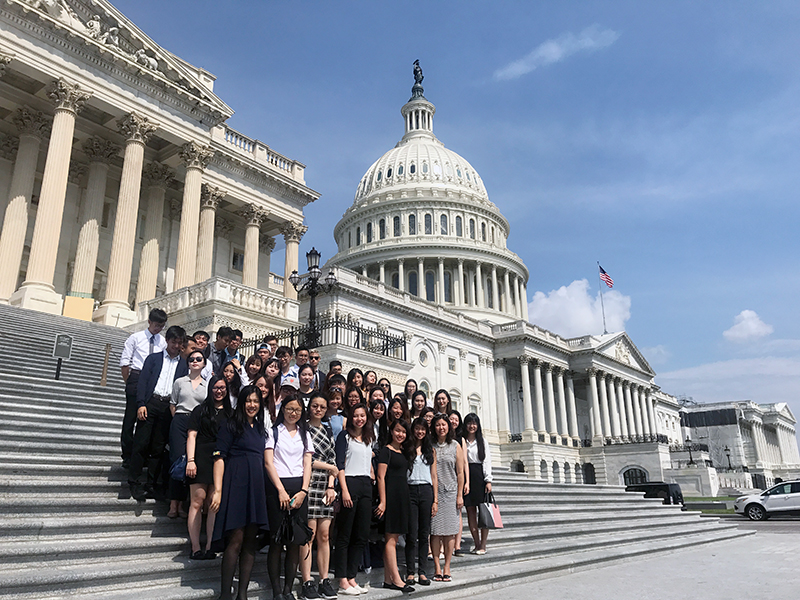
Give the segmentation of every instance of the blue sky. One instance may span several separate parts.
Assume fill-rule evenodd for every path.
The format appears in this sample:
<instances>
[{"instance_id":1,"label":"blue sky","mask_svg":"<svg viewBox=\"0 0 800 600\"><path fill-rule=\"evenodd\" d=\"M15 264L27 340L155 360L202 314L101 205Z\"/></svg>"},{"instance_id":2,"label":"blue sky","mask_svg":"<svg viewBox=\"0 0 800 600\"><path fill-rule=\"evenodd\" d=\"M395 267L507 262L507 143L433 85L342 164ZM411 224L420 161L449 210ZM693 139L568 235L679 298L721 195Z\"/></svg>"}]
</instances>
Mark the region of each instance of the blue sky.
<instances>
[{"instance_id":1,"label":"blue sky","mask_svg":"<svg viewBox=\"0 0 800 600\"><path fill-rule=\"evenodd\" d=\"M356 185L370 164L397 142L403 131L399 110L410 94L412 60L421 59L426 97L437 106L435 134L479 170L491 198L513 224L508 245L524 259L531 272L528 288L534 320L560 334L600 333L596 260L615 278L615 289L605 296L610 330L624 327L651 362L665 391L703 401L750 399L760 402L788 401L800 417L800 333L796 299L800 293L797 232L800 219L800 4L793 2L600 2L238 2L118 0L115 4L160 45L218 76L216 92L236 110L231 126L308 165L306 182L323 196L306 210L309 228L300 251L316 246L327 259L336 252L331 229L352 201Z\"/></svg>"}]
</instances>

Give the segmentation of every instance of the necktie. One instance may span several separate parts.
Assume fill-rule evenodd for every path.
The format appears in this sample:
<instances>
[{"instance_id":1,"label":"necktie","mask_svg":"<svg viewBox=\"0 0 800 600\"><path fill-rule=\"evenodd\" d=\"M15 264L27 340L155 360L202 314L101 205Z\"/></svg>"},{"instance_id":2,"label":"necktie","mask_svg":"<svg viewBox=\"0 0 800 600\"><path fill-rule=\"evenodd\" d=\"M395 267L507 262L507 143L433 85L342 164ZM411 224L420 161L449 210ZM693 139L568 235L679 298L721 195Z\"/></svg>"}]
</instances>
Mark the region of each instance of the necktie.
<instances>
[{"instance_id":1,"label":"necktie","mask_svg":"<svg viewBox=\"0 0 800 600\"><path fill-rule=\"evenodd\" d=\"M154 336L152 335L150 336L149 347L149 352L151 355L154 351Z\"/></svg>"}]
</instances>

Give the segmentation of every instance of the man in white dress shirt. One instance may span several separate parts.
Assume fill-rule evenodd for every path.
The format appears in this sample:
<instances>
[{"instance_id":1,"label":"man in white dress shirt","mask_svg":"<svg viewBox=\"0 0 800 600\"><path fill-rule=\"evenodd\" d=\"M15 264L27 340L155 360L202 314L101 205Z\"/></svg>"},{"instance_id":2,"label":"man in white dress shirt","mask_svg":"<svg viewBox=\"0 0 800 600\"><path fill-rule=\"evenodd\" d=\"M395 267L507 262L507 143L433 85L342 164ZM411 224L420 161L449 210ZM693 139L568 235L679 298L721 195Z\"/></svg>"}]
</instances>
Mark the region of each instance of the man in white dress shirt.
<instances>
[{"instance_id":1,"label":"man in white dress shirt","mask_svg":"<svg viewBox=\"0 0 800 600\"><path fill-rule=\"evenodd\" d=\"M168 318L166 311L156 308L149 313L147 329L130 335L125 342L121 356L120 363L122 377L126 384L126 405L121 432L121 446L123 467L128 468L133 445L134 429L138 407L137 400L137 388L139 377L144 361L150 353L161 352L166 348L166 341L160 333L164 327Z\"/></svg>"}]
</instances>

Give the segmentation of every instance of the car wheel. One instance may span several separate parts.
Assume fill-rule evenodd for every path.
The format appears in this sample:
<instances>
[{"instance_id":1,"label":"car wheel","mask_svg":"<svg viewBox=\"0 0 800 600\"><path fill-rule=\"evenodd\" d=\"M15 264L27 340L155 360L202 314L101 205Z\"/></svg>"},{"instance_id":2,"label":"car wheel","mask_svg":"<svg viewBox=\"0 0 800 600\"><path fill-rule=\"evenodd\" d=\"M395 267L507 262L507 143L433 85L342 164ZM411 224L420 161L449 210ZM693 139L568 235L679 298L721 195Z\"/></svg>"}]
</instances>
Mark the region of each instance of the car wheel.
<instances>
[{"instance_id":1,"label":"car wheel","mask_svg":"<svg viewBox=\"0 0 800 600\"><path fill-rule=\"evenodd\" d=\"M759 521L766 520L767 514L763 507L757 504L751 504L746 507L745 513L748 518L753 521Z\"/></svg>"}]
</instances>

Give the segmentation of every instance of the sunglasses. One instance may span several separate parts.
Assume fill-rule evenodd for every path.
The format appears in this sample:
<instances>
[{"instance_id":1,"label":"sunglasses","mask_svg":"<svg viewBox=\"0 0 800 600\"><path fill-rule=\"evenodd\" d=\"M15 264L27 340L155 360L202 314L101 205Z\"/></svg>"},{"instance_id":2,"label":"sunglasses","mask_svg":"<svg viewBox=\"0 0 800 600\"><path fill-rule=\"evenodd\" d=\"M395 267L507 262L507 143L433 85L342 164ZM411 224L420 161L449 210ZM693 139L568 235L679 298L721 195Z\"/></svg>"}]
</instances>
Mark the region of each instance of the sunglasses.
<instances>
[{"instance_id":1,"label":"sunglasses","mask_svg":"<svg viewBox=\"0 0 800 600\"><path fill-rule=\"evenodd\" d=\"M191 358L187 359L187 362L191 363L198 362L203 362L204 360L203 358L199 357L189 357Z\"/></svg>"}]
</instances>

